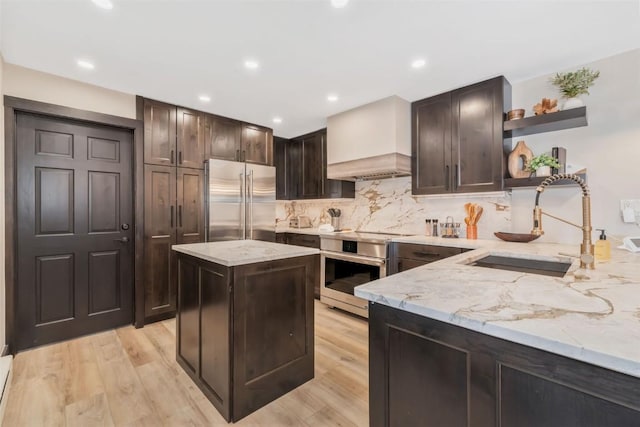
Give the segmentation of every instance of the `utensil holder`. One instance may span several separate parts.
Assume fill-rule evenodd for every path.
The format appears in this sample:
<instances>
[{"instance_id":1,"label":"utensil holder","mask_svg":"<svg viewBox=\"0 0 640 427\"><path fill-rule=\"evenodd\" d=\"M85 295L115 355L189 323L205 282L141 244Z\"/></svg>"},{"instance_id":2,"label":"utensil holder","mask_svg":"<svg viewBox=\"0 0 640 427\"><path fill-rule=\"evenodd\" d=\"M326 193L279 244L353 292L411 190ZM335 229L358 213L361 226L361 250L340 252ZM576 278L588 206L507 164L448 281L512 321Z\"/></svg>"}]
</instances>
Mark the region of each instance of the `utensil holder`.
<instances>
[{"instance_id":1,"label":"utensil holder","mask_svg":"<svg viewBox=\"0 0 640 427\"><path fill-rule=\"evenodd\" d=\"M467 225L466 232L466 238L469 239L477 239L477 225Z\"/></svg>"},{"instance_id":2,"label":"utensil holder","mask_svg":"<svg viewBox=\"0 0 640 427\"><path fill-rule=\"evenodd\" d=\"M340 217L331 217L331 225L334 229L334 231L336 231L340 230Z\"/></svg>"}]
</instances>

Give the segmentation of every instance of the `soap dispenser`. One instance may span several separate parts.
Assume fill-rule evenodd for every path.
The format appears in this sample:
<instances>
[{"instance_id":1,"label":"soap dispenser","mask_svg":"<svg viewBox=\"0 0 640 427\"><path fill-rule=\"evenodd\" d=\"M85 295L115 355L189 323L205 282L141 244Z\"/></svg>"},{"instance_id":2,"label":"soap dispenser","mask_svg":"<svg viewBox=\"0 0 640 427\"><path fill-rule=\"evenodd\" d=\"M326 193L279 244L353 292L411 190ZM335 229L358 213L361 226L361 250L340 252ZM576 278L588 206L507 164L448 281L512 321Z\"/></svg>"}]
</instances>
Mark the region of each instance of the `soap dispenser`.
<instances>
[{"instance_id":1,"label":"soap dispenser","mask_svg":"<svg viewBox=\"0 0 640 427\"><path fill-rule=\"evenodd\" d=\"M595 229L601 232L599 239L595 244L595 248L594 252L595 254L595 258L600 261L605 261L611 259L611 247L610 243L607 239L604 229Z\"/></svg>"}]
</instances>

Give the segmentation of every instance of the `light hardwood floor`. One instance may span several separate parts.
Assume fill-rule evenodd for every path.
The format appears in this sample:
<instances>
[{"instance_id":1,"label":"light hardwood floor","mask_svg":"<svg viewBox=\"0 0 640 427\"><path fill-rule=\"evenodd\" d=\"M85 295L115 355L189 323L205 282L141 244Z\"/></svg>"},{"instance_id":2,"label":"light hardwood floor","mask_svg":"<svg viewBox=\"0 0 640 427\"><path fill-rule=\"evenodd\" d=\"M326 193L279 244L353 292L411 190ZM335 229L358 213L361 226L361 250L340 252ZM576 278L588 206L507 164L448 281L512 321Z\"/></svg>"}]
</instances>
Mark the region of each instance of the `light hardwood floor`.
<instances>
[{"instance_id":1,"label":"light hardwood floor","mask_svg":"<svg viewBox=\"0 0 640 427\"><path fill-rule=\"evenodd\" d=\"M39 348L18 354L14 362L12 379L3 426L213 426L228 425L175 361L175 320L168 320L137 329L130 326ZM329 308L316 300L315 311L315 378L235 424L241 426L368 426L368 326L366 321Z\"/></svg>"}]
</instances>

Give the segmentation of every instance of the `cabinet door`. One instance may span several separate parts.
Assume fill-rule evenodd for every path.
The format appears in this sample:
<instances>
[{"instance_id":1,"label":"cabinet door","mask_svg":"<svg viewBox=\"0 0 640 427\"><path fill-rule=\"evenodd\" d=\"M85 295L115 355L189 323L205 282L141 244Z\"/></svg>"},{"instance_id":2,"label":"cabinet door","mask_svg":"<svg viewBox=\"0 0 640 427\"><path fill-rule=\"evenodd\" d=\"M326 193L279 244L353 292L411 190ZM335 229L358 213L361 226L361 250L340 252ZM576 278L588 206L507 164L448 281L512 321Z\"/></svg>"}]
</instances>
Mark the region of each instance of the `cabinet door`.
<instances>
[{"instance_id":1,"label":"cabinet door","mask_svg":"<svg viewBox=\"0 0 640 427\"><path fill-rule=\"evenodd\" d=\"M204 242L204 171L200 170L184 168L177 168L177 243L180 244Z\"/></svg>"},{"instance_id":2,"label":"cabinet door","mask_svg":"<svg viewBox=\"0 0 640 427\"><path fill-rule=\"evenodd\" d=\"M184 167L204 169L204 160L203 113L182 108L179 108L177 112L177 139L178 161L178 166Z\"/></svg>"},{"instance_id":3,"label":"cabinet door","mask_svg":"<svg viewBox=\"0 0 640 427\"><path fill-rule=\"evenodd\" d=\"M263 165L273 165L273 137L271 129L261 127L253 125L243 124L242 141L242 152L243 150L242 160L248 163L251 163Z\"/></svg>"},{"instance_id":4,"label":"cabinet door","mask_svg":"<svg viewBox=\"0 0 640 427\"><path fill-rule=\"evenodd\" d=\"M301 158L301 177L299 197L310 199L321 198L324 192L324 186L326 174L326 167L324 137L322 134L314 134L304 137L300 140Z\"/></svg>"},{"instance_id":5,"label":"cabinet door","mask_svg":"<svg viewBox=\"0 0 640 427\"><path fill-rule=\"evenodd\" d=\"M144 170L145 177L144 230L144 261L145 317L148 318L165 314L172 314L175 310L175 300L176 266L175 256L171 250L171 245L176 243L175 225L176 167L145 165Z\"/></svg>"},{"instance_id":6,"label":"cabinet door","mask_svg":"<svg viewBox=\"0 0 640 427\"><path fill-rule=\"evenodd\" d=\"M451 93L440 95L412 103L412 194L434 194L447 193L451 191L451 175Z\"/></svg>"},{"instance_id":7,"label":"cabinet door","mask_svg":"<svg viewBox=\"0 0 640 427\"><path fill-rule=\"evenodd\" d=\"M276 168L276 200L289 200L289 190L290 184L289 175L288 146L291 142L287 139L275 137L274 140L274 165Z\"/></svg>"},{"instance_id":8,"label":"cabinet door","mask_svg":"<svg viewBox=\"0 0 640 427\"><path fill-rule=\"evenodd\" d=\"M176 147L176 107L171 105L146 99L144 101L144 162L148 164L165 165L175 165Z\"/></svg>"},{"instance_id":9,"label":"cabinet door","mask_svg":"<svg viewBox=\"0 0 640 427\"><path fill-rule=\"evenodd\" d=\"M242 135L242 123L233 120L209 115L206 115L204 119L205 158L212 158L233 161L240 161L240 155Z\"/></svg>"},{"instance_id":10,"label":"cabinet door","mask_svg":"<svg viewBox=\"0 0 640 427\"><path fill-rule=\"evenodd\" d=\"M182 360L191 373L195 375L199 372L200 326L199 304L200 290L198 265L194 258L184 256L180 255L178 265L178 303L179 307L176 326L177 346L176 350L178 358Z\"/></svg>"},{"instance_id":11,"label":"cabinet door","mask_svg":"<svg viewBox=\"0 0 640 427\"><path fill-rule=\"evenodd\" d=\"M503 154L503 76L460 89L452 92L453 117L452 138L453 192L470 192L493 191L502 189L504 155Z\"/></svg>"}]
</instances>

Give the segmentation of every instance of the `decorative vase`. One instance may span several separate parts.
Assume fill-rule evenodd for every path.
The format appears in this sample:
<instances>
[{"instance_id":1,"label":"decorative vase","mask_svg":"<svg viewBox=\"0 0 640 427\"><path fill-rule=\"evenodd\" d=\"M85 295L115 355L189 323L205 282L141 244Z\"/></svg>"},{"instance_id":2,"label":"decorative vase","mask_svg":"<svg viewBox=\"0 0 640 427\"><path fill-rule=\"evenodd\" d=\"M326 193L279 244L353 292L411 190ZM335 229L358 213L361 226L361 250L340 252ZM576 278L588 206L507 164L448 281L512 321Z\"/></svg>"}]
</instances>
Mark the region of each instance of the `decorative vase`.
<instances>
[{"instance_id":1,"label":"decorative vase","mask_svg":"<svg viewBox=\"0 0 640 427\"><path fill-rule=\"evenodd\" d=\"M541 177L550 176L551 174L551 170L550 166L542 166L535 170L536 177Z\"/></svg>"},{"instance_id":2,"label":"decorative vase","mask_svg":"<svg viewBox=\"0 0 640 427\"><path fill-rule=\"evenodd\" d=\"M508 157L508 171L512 178L527 178L530 176L530 172L525 169L528 163L533 157L533 153L523 140L517 142L516 146Z\"/></svg>"},{"instance_id":3,"label":"decorative vase","mask_svg":"<svg viewBox=\"0 0 640 427\"><path fill-rule=\"evenodd\" d=\"M581 98L576 97L572 97L566 99L563 104L563 110L566 110L581 107L585 105Z\"/></svg>"}]
</instances>

